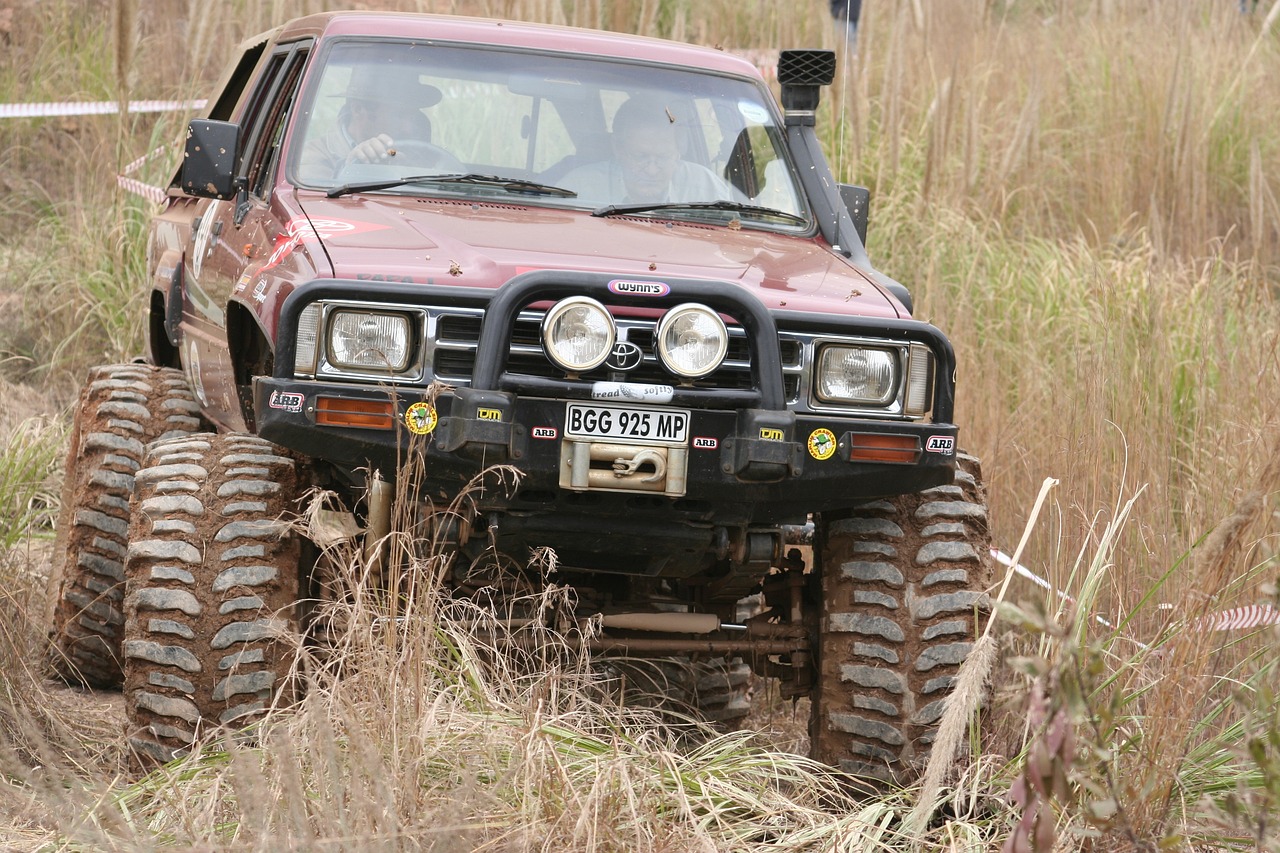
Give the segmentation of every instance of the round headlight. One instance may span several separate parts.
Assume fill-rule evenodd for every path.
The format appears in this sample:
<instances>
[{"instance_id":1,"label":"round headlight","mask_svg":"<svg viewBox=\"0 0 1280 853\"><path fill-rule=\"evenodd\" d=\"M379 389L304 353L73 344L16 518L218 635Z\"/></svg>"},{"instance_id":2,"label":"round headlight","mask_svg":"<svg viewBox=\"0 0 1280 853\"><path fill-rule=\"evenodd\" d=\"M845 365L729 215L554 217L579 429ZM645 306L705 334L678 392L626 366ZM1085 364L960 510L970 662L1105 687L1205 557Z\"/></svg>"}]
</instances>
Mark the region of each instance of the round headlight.
<instances>
[{"instance_id":1,"label":"round headlight","mask_svg":"<svg viewBox=\"0 0 1280 853\"><path fill-rule=\"evenodd\" d=\"M409 364L411 344L409 318L399 314L383 314L361 311L341 310L333 313L330 323L328 339L329 361L340 369L398 373L405 370Z\"/></svg>"},{"instance_id":2,"label":"round headlight","mask_svg":"<svg viewBox=\"0 0 1280 853\"><path fill-rule=\"evenodd\" d=\"M542 325L542 340L547 356L564 371L577 373L589 371L603 364L615 344L616 330L612 317L602 304L588 297L574 296L556 303L545 315Z\"/></svg>"},{"instance_id":3,"label":"round headlight","mask_svg":"<svg viewBox=\"0 0 1280 853\"><path fill-rule=\"evenodd\" d=\"M896 352L877 348L830 346L823 349L819 357L817 375L817 396L825 402L859 405L884 406L894 399L898 386L898 358Z\"/></svg>"},{"instance_id":4,"label":"round headlight","mask_svg":"<svg viewBox=\"0 0 1280 853\"><path fill-rule=\"evenodd\" d=\"M703 305L690 303L674 307L661 318L656 329L658 355L666 368L676 375L687 378L700 378L713 372L721 365L728 351L728 333L724 323L716 312Z\"/></svg>"}]
</instances>

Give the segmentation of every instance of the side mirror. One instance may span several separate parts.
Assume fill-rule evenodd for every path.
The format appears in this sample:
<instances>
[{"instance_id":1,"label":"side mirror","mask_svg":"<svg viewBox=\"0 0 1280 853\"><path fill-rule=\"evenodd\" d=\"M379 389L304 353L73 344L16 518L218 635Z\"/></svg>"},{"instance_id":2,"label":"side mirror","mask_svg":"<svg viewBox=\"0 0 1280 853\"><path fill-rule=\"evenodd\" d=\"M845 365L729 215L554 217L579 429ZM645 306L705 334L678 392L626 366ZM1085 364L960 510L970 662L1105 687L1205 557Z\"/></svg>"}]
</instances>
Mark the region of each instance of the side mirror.
<instances>
[{"instance_id":1,"label":"side mirror","mask_svg":"<svg viewBox=\"0 0 1280 853\"><path fill-rule=\"evenodd\" d=\"M208 198L229 199L235 194L234 168L238 151L240 129L238 124L208 119L196 119L189 123L180 180L183 191L191 195Z\"/></svg>"},{"instance_id":2,"label":"side mirror","mask_svg":"<svg viewBox=\"0 0 1280 853\"><path fill-rule=\"evenodd\" d=\"M839 184L840 197L846 207L863 247L866 248L869 199L870 194L868 188L847 184Z\"/></svg>"}]
</instances>

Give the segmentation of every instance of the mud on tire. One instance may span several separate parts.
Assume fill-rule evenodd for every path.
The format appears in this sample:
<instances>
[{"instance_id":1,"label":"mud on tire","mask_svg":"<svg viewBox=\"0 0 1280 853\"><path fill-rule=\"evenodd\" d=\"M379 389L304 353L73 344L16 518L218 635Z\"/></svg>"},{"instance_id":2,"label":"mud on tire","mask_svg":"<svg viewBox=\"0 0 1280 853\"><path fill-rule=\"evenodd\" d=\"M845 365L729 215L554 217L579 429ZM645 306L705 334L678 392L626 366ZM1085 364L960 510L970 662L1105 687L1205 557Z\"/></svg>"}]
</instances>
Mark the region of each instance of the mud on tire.
<instances>
[{"instance_id":1,"label":"mud on tire","mask_svg":"<svg viewBox=\"0 0 1280 853\"><path fill-rule=\"evenodd\" d=\"M145 445L155 439L195 432L201 428L200 410L181 371L139 364L93 367L78 401L69 443L53 567L49 577L46 613L50 645L49 667L55 675L69 682L99 688L119 687L121 680L122 607L129 507L135 473L142 464Z\"/></svg>"},{"instance_id":2,"label":"mud on tire","mask_svg":"<svg viewBox=\"0 0 1280 853\"><path fill-rule=\"evenodd\" d=\"M818 655L819 673L811 704L810 732L812 757L858 775L901 782L912 780L927 759L947 697L951 694L955 676L976 638L975 614L990 607L985 591L991 576L987 512L978 459L960 454L954 484L870 504L848 517L818 520L816 548L821 580L822 614Z\"/></svg>"},{"instance_id":3,"label":"mud on tire","mask_svg":"<svg viewBox=\"0 0 1280 853\"><path fill-rule=\"evenodd\" d=\"M203 730L225 724L245 725L266 708L285 686L296 635L300 545L283 518L294 511L298 477L295 463L277 447L255 436L199 434L155 443L148 449L147 466L137 473L126 567L124 680L128 743L143 761L166 761L190 746Z\"/></svg>"}]
</instances>

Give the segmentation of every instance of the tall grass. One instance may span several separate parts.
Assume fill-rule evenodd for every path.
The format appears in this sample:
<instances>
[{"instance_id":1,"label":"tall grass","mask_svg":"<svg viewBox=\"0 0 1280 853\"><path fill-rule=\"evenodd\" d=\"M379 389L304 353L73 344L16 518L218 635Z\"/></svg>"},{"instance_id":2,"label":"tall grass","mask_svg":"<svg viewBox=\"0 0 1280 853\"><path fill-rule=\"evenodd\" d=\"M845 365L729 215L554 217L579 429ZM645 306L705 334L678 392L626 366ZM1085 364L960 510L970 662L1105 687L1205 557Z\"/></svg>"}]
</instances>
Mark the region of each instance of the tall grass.
<instances>
[{"instance_id":1,"label":"tall grass","mask_svg":"<svg viewBox=\"0 0 1280 853\"><path fill-rule=\"evenodd\" d=\"M949 334L958 353L958 414L965 446L983 457L997 546L1013 544L1045 476L1061 482L1022 559L1077 604L1015 584L1005 644L1024 661L998 677L1015 708L946 802L929 840L977 849L1033 815L1031 794L1012 815L1000 799L1016 777L1038 791L1027 770L1061 773L1068 786L1035 795L1062 846L1081 846L1086 831L1103 833L1099 846L1203 842L1275 845L1280 778L1274 635L1199 632L1197 615L1275 598L1280 442L1280 214L1274 177L1280 173L1280 3L1243 17L1232 2L908 0L866 4L857 53L824 103L820 129L842 177L873 188L869 249L878 266L913 289L918 314ZM217 846L363 837L393 846L609 849L740 849L770 836L814 849L900 849L909 843L891 832L911 798L865 801L842 816L818 816L812 768L729 739L693 755L562 699L576 672L493 687L462 660L387 659L370 644L356 682L314 692L301 712L270 724L260 747L231 743L135 785L120 787L87 770L58 792L21 788L44 820L44 835L89 845L148 846L180 840ZM113 176L127 162L176 136L182 117L0 121L0 291L21 292L21 309L0 314L7 375L53 384L93 363L137 352L145 205L117 194ZM119 4L116 17L90 2L21 6L10 49L0 55L0 101L200 96L237 40L293 15L329 7L321 2ZM823 2L795 6L766 0L422 0L397 7L620 29L740 49L835 44ZM28 619L4 637L0 665L16 685L38 685L20 667L39 629ZM50 718L23 711L23 732L53 731ZM58 751L96 739L87 732L60 730ZM423 653L441 648L438 634L402 638ZM167 166L156 161L146 179L162 184ZM762 774L786 779L762 794ZM458 832L447 840L422 815ZM1083 751L1064 747L1067 725ZM281 811L260 808L268 792Z\"/></svg>"}]
</instances>

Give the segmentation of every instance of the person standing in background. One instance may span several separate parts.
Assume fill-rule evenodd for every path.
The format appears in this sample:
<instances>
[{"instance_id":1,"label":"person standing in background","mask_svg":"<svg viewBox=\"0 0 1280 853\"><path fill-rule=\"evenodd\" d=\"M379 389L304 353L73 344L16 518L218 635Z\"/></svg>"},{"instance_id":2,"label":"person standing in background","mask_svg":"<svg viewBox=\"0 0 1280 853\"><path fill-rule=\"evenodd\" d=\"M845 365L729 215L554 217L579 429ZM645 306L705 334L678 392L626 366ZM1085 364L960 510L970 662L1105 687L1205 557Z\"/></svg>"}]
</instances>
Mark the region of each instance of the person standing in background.
<instances>
[{"instance_id":1,"label":"person standing in background","mask_svg":"<svg viewBox=\"0 0 1280 853\"><path fill-rule=\"evenodd\" d=\"M857 31L861 8L862 0L829 0L830 10L835 24L836 34L844 39L849 53L856 53L856 45Z\"/></svg>"}]
</instances>

